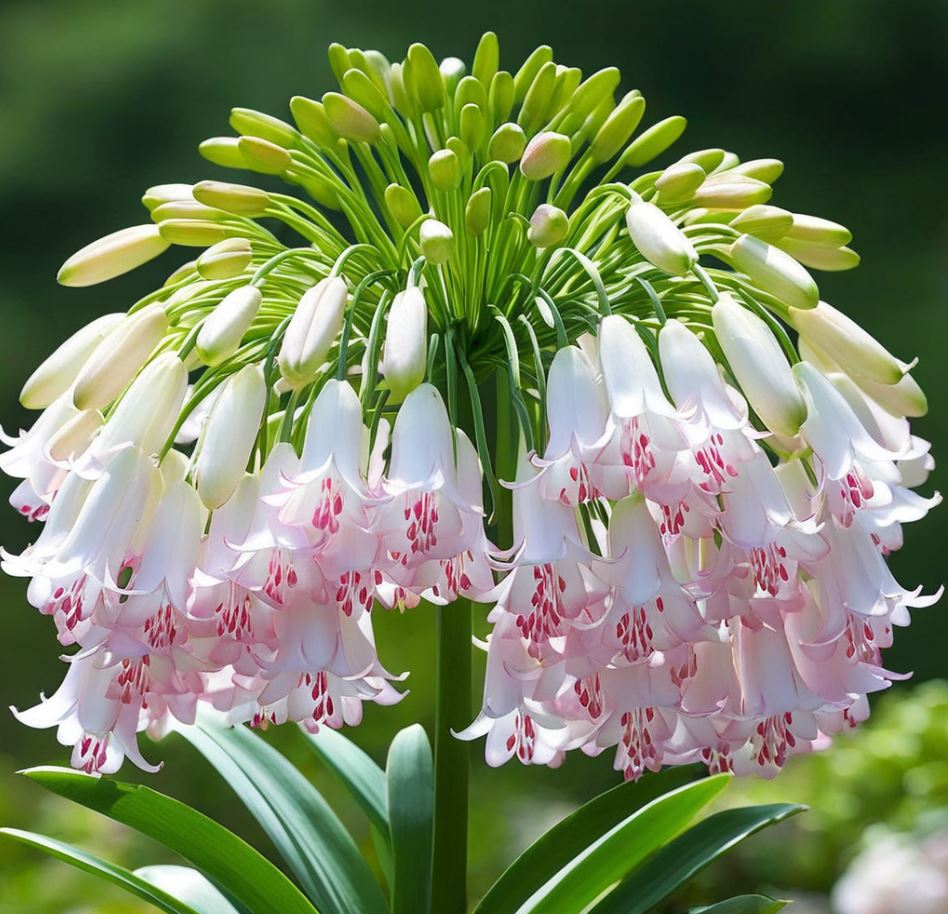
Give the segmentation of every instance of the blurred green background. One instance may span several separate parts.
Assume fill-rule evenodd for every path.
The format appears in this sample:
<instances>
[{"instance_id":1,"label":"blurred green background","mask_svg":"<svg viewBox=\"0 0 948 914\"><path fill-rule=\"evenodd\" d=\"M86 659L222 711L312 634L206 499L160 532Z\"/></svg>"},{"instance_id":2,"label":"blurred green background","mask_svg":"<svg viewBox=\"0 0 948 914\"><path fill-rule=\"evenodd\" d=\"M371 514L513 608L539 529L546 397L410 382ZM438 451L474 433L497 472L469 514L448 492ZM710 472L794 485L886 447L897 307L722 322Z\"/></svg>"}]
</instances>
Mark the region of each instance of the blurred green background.
<instances>
[{"instance_id":1,"label":"blurred green background","mask_svg":"<svg viewBox=\"0 0 948 914\"><path fill-rule=\"evenodd\" d=\"M948 84L948 5L940 0L842 0L780 4L726 0L714 4L671 0L596 2L482 0L472 4L320 0L137 0L133 2L5 0L0 10L0 297L0 420L9 431L32 421L17 405L18 389L33 366L69 333L99 313L123 309L189 256L182 251L108 285L82 290L60 289L53 278L62 260L85 243L116 228L146 220L137 199L152 184L222 175L195 153L199 139L226 132L230 106L255 107L286 118L292 94L318 95L333 87L324 49L334 40L400 57L411 40L425 41L437 55L469 58L483 29L499 32L502 65L513 69L539 42L553 45L557 60L591 71L611 63L622 67L623 89L640 88L648 100L647 120L682 113L690 129L666 158L707 146L725 146L745 158L776 155L788 165L774 195L777 205L838 220L852 228L864 264L853 273L818 275L823 296L858 319L903 358L920 357L915 374L930 396L931 415L917 422L917 433L934 441L936 455L948 454L948 375L945 370L948 225L945 185L948 133L943 100ZM820 809L774 833L791 853L744 855L729 870L707 876L707 889L739 875L742 887L825 892L857 849L865 825L889 821L896 828L916 828L920 812L945 803L948 706L945 687L930 682L922 691L896 685L873 728L819 759L801 761L773 785L738 787L756 799L808 799ZM473 887L483 887L524 843L579 802L616 781L608 757L571 759L560 771L483 768L479 743L474 754ZM31 732L0 713L0 821L87 842L135 865L156 859L155 850L122 831L48 801L11 774L18 767L66 760L50 732ZM432 717L433 618L421 611L378 619L382 659L392 670L411 669L410 695L395 709L370 709L355 739L379 758L398 727ZM1 579L4 620L0 645L2 703L26 707L63 675L51 626L25 603L23 582ZM0 844L0 913L138 911L87 878ZM203 762L174 739L145 751L169 764L149 783L225 820L266 850L266 841ZM944 677L948 616L937 607L921 612L887 657L891 669L915 671L915 682ZM944 578L948 512L941 510L907 532L905 549L891 560L900 582L934 589ZM0 519L0 544L18 552L36 533L8 510ZM273 737L332 793L291 732ZM876 781L875 792L846 785Z\"/></svg>"}]
</instances>

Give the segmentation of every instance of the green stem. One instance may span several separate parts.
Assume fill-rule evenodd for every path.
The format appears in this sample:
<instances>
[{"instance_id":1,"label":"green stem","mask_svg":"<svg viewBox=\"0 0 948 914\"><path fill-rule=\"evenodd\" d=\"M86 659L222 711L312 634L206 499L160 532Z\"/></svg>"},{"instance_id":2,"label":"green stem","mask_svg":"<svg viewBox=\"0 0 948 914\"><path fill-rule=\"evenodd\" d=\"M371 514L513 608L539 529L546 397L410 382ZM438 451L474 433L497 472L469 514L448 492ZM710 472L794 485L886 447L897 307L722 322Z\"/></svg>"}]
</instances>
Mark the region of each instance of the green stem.
<instances>
[{"instance_id":1,"label":"green stem","mask_svg":"<svg viewBox=\"0 0 948 914\"><path fill-rule=\"evenodd\" d=\"M450 605L437 607L437 670L434 747L435 791L433 871L431 914L464 914L467 904L466 874L467 870L469 753L468 743L455 738L451 733L467 726L471 719L471 668L472 606L466 598L460 598Z\"/></svg>"}]
</instances>

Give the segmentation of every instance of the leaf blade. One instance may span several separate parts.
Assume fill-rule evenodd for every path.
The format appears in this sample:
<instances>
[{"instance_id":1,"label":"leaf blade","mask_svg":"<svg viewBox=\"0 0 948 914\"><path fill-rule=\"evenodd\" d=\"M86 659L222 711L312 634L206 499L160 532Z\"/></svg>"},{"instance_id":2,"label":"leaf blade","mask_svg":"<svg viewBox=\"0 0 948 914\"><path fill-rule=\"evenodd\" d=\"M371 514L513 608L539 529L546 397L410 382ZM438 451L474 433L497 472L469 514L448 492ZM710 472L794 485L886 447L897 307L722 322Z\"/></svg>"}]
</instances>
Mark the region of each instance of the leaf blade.
<instances>
[{"instance_id":1,"label":"leaf blade","mask_svg":"<svg viewBox=\"0 0 948 914\"><path fill-rule=\"evenodd\" d=\"M209 880L196 870L190 867L171 865L152 865L138 868L134 871L135 875L157 888L170 894L189 904L197 914L237 914L236 910L227 900L220 891L211 884Z\"/></svg>"},{"instance_id":2,"label":"leaf blade","mask_svg":"<svg viewBox=\"0 0 948 914\"><path fill-rule=\"evenodd\" d=\"M774 914L786 906L787 902L760 895L742 895L708 906L694 909L688 914Z\"/></svg>"}]
</instances>

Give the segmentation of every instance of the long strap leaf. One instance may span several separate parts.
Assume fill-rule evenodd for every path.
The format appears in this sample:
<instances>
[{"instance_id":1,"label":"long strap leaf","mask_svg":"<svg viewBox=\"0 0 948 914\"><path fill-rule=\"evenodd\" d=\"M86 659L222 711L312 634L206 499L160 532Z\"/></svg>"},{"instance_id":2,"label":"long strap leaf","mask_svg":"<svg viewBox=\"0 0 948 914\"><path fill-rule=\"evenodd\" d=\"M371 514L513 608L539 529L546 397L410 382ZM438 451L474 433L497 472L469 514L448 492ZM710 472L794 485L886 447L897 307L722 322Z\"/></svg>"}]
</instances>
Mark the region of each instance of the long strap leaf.
<instances>
[{"instance_id":1,"label":"long strap leaf","mask_svg":"<svg viewBox=\"0 0 948 914\"><path fill-rule=\"evenodd\" d=\"M786 906L787 902L760 895L742 895L709 906L693 909L689 914L774 914Z\"/></svg>"},{"instance_id":2,"label":"long strap leaf","mask_svg":"<svg viewBox=\"0 0 948 914\"><path fill-rule=\"evenodd\" d=\"M23 774L48 790L133 828L175 851L188 860L216 884L226 886L229 892L255 914L268 914L277 910L282 914L314 914L316 910L294 884L279 869L240 838L210 818L180 802L146 787L57 767L42 767L25 770Z\"/></svg>"},{"instance_id":3,"label":"long strap leaf","mask_svg":"<svg viewBox=\"0 0 948 914\"><path fill-rule=\"evenodd\" d=\"M237 914L236 910L219 891L198 871L189 867L173 865L152 865L135 869L134 874L159 889L165 891L186 902L199 914Z\"/></svg>"},{"instance_id":4,"label":"long strap leaf","mask_svg":"<svg viewBox=\"0 0 948 914\"><path fill-rule=\"evenodd\" d=\"M562 820L533 843L504 871L475 908L475 914L513 914L539 888L592 843L616 825L663 793L696 778L698 768L671 768L648 776L637 782L627 782L613 788L587 803Z\"/></svg>"},{"instance_id":5,"label":"long strap leaf","mask_svg":"<svg viewBox=\"0 0 948 914\"><path fill-rule=\"evenodd\" d=\"M754 833L801 811L806 807L789 804L772 804L726 810L715 814L702 821L666 845L640 867L635 870L615 889L593 908L591 914L647 914L674 891L723 854Z\"/></svg>"},{"instance_id":6,"label":"long strap leaf","mask_svg":"<svg viewBox=\"0 0 948 914\"><path fill-rule=\"evenodd\" d=\"M199 722L195 727L179 727L178 731L195 746L217 770L264 829L295 875L309 898L325 914L350 914L354 911L367 914L385 914L387 907L383 894L347 830L320 794L282 754L245 727L230 728Z\"/></svg>"}]
</instances>

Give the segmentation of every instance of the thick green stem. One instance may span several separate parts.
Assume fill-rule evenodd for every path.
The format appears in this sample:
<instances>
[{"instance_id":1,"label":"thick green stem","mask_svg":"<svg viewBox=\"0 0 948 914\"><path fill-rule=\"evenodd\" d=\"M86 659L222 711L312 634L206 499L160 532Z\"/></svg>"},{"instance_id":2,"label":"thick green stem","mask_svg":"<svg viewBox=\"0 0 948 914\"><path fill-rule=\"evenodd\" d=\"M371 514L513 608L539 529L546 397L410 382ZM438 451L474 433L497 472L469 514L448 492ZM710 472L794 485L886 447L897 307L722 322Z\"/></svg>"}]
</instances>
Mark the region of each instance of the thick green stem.
<instances>
[{"instance_id":1,"label":"thick green stem","mask_svg":"<svg viewBox=\"0 0 948 914\"><path fill-rule=\"evenodd\" d=\"M472 607L468 600L460 598L453 603L437 608L437 671L434 748L435 794L433 871L431 911L435 914L464 914L467 902L466 876L467 872L469 749L468 743L455 738L451 731L460 731L471 721L471 665Z\"/></svg>"}]
</instances>

